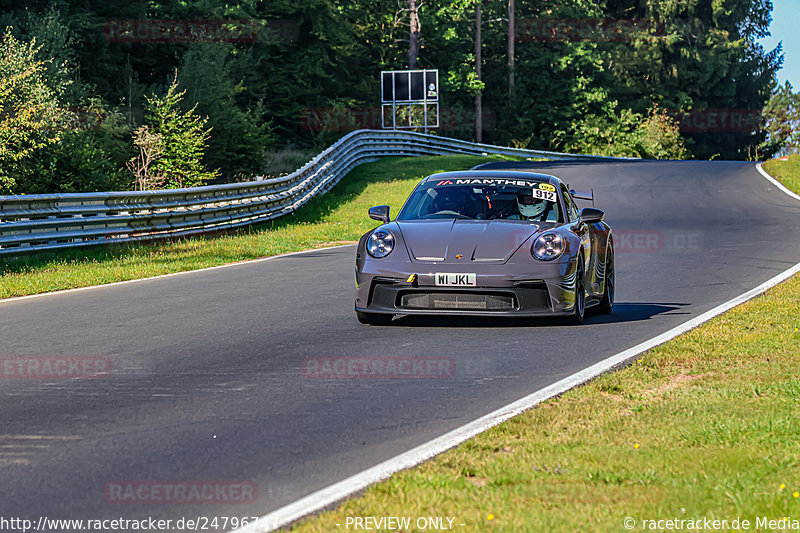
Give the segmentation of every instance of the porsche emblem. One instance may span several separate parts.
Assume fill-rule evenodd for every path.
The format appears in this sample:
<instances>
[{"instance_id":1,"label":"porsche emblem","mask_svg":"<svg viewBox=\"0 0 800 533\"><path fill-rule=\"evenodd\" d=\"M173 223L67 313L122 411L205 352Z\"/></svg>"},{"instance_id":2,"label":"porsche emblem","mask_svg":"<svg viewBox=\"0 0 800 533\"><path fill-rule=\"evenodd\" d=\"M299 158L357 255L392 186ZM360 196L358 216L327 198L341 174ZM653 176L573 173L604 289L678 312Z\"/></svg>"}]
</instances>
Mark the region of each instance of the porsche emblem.
<instances>
[{"instance_id":1,"label":"porsche emblem","mask_svg":"<svg viewBox=\"0 0 800 533\"><path fill-rule=\"evenodd\" d=\"M456 257L456 259L461 259L463 257L462 254L457 254Z\"/></svg>"}]
</instances>

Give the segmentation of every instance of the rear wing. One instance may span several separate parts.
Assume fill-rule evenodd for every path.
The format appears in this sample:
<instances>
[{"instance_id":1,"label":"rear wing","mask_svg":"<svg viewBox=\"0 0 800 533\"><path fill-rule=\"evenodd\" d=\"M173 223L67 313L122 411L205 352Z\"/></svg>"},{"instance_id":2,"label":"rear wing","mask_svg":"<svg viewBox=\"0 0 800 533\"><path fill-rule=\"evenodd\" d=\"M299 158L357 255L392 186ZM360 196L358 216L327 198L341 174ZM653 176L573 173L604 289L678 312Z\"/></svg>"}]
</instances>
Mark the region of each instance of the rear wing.
<instances>
[{"instance_id":1,"label":"rear wing","mask_svg":"<svg viewBox=\"0 0 800 533\"><path fill-rule=\"evenodd\" d=\"M590 192L585 192L577 191L570 189L570 193L575 199L591 201L594 207L594 196L593 189L590 190Z\"/></svg>"}]
</instances>

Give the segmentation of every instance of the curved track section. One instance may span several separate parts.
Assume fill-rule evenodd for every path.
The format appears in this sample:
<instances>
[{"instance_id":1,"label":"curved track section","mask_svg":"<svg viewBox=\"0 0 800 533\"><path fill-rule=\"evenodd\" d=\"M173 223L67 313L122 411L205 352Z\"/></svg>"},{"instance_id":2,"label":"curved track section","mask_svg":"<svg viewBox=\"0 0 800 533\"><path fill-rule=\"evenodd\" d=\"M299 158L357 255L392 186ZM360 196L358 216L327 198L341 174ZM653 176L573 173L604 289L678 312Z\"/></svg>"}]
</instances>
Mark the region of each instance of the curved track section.
<instances>
[{"instance_id":1,"label":"curved track section","mask_svg":"<svg viewBox=\"0 0 800 533\"><path fill-rule=\"evenodd\" d=\"M764 282L800 261L800 205L758 174L753 164L726 162L560 162L492 165L554 173L578 189L591 189L617 236L617 311L609 317L592 317L584 327L565 327L553 322L474 319L400 319L390 328L359 326L352 312L353 245L126 284L0 302L2 358L91 357L110 363L111 373L91 379L32 379L0 375L0 459L4 484L0 516L70 518L259 516L430 440L680 324ZM258 489L252 498L221 497L204 504L137 498L121 503L107 488L137 482L167 485L193 480L223 483L246 480ZM426 379L367 376L321 380L317 371L331 358L368 358L388 363L408 360L445 366L446 370L425 371Z\"/></svg>"}]
</instances>

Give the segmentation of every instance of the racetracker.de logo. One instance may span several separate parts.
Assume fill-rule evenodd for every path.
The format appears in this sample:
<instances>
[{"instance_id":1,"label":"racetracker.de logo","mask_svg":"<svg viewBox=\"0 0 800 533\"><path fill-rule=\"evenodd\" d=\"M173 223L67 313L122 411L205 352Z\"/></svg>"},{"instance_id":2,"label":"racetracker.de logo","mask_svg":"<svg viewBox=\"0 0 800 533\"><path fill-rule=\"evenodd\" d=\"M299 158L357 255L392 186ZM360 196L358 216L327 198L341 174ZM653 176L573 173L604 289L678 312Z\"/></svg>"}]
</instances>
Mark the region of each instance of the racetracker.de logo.
<instances>
[{"instance_id":1,"label":"racetracker.de logo","mask_svg":"<svg viewBox=\"0 0 800 533\"><path fill-rule=\"evenodd\" d=\"M455 364L452 357L377 356L375 357L305 357L301 362L301 373L305 378L320 379L451 379L454 375Z\"/></svg>"},{"instance_id":2,"label":"racetracker.de logo","mask_svg":"<svg viewBox=\"0 0 800 533\"><path fill-rule=\"evenodd\" d=\"M104 34L107 41L115 43L254 43L262 37L284 41L293 41L299 37L299 27L296 20L258 20L254 19L234 20L183 20L173 19L151 20L132 20L109 20L104 27Z\"/></svg>"},{"instance_id":3,"label":"racetracker.de logo","mask_svg":"<svg viewBox=\"0 0 800 533\"><path fill-rule=\"evenodd\" d=\"M20 356L18 357L6 357L0 358L0 378L5 379L64 379L108 377L111 372L111 363L108 357L94 356Z\"/></svg>"},{"instance_id":4,"label":"racetracker.de logo","mask_svg":"<svg viewBox=\"0 0 800 533\"><path fill-rule=\"evenodd\" d=\"M130 481L118 480L109 482L105 485L104 492L105 499L108 503L117 504L230 504L253 503L258 499L258 488L255 482L247 480L225 481L193 480L174 481L134 480Z\"/></svg>"},{"instance_id":5,"label":"racetracker.de logo","mask_svg":"<svg viewBox=\"0 0 800 533\"><path fill-rule=\"evenodd\" d=\"M704 236L702 232L695 231L663 232L657 229L621 229L613 232L615 251L619 253L650 253L661 252L684 253L696 253L703 249Z\"/></svg>"},{"instance_id":6,"label":"racetracker.de logo","mask_svg":"<svg viewBox=\"0 0 800 533\"><path fill-rule=\"evenodd\" d=\"M686 112L673 109L666 110L679 124L680 132L697 133L707 133L712 132L721 133L752 132L760 129L761 119L761 109L732 108L705 108L701 109L694 109Z\"/></svg>"},{"instance_id":7,"label":"racetracker.de logo","mask_svg":"<svg viewBox=\"0 0 800 533\"><path fill-rule=\"evenodd\" d=\"M313 132L324 131L352 131L358 129L382 129L385 123L388 127L392 122L390 107L385 110L381 108L309 108L304 110L300 117L300 125L304 130ZM440 108L438 119L438 126L434 126L436 119L433 110L429 120L429 126L444 131L474 128L475 116L473 110L460 110L453 108ZM484 108L482 112L483 123L485 128L493 128L497 121L496 112L488 108ZM423 115L416 109L413 123L416 128L423 128ZM408 121L408 117L399 117L397 122L405 127Z\"/></svg>"},{"instance_id":8,"label":"racetracker.de logo","mask_svg":"<svg viewBox=\"0 0 800 533\"><path fill-rule=\"evenodd\" d=\"M657 21L648 19L571 18L546 18L544 19L519 19L515 25L516 41L521 42L627 42L644 35L653 36L661 36L665 34L665 29L663 24Z\"/></svg>"},{"instance_id":9,"label":"racetracker.de logo","mask_svg":"<svg viewBox=\"0 0 800 533\"><path fill-rule=\"evenodd\" d=\"M664 236L662 232L658 230L644 229L638 230L619 230L614 232L614 243L616 252L629 252L648 253L661 251L664 247Z\"/></svg>"}]
</instances>

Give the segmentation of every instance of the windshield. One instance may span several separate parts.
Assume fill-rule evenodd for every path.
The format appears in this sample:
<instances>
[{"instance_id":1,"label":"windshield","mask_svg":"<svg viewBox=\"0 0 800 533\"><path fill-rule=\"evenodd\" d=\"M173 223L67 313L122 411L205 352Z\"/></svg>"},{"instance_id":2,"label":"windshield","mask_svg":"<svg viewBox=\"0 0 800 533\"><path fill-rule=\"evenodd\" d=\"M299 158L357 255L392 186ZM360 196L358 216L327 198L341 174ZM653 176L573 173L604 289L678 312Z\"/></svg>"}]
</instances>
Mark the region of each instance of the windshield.
<instances>
[{"instance_id":1,"label":"windshield","mask_svg":"<svg viewBox=\"0 0 800 533\"><path fill-rule=\"evenodd\" d=\"M555 187L549 183L527 180L469 178L427 181L417 187L398 215L397 220L441 219L460 219L491 220L495 219L562 222L561 212L558 205L558 197Z\"/></svg>"}]
</instances>

